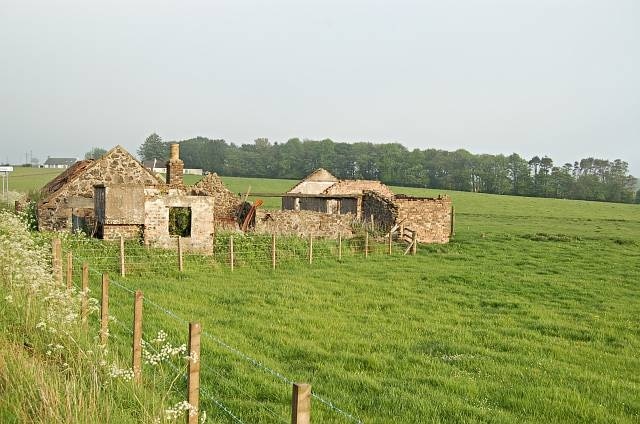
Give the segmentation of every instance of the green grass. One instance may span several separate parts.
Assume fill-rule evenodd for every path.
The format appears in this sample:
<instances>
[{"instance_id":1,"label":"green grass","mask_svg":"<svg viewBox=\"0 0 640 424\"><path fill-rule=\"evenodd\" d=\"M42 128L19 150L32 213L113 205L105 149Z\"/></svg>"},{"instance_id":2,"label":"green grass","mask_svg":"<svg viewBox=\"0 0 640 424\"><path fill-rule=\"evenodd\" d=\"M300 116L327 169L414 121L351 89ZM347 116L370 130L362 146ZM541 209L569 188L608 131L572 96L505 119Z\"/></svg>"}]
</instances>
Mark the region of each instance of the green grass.
<instances>
[{"instance_id":1,"label":"green grass","mask_svg":"<svg viewBox=\"0 0 640 424\"><path fill-rule=\"evenodd\" d=\"M213 258L188 257L184 274L176 272L174 252L160 253L130 246L130 276L120 281L128 287L143 289L147 298L188 320L200 320L205 330L295 381L311 382L316 392L368 422L637 422L640 415L640 358L640 288L640 211L637 206L457 193L451 193L457 212L456 238L450 245L420 246L417 257L402 257L398 246L391 258L383 254L384 246L377 245L377 253L365 260L359 252L346 254L343 263L336 261L333 241L315 246L320 256L312 265L306 264L304 241L295 242L297 257L270 271L267 240L238 241L240 265L231 273L222 253ZM246 422L275 422L273 414L286 421L290 387L209 339L203 339L203 385ZM174 336L183 338L187 327L153 306L148 306L145 330L169 329ZM94 268L117 271L116 246L107 246L108 254L91 251L100 244L96 241L77 254L93 256ZM348 422L315 401L313 414L318 422ZM130 321L130 296L124 292L113 312L124 322ZM226 417L209 402L206 410L223 421ZM428 194L432 191L406 190L413 194Z\"/></svg>"},{"instance_id":2,"label":"green grass","mask_svg":"<svg viewBox=\"0 0 640 424\"><path fill-rule=\"evenodd\" d=\"M25 193L35 190L38 190L63 171L62 169L33 168L29 167L14 167L14 171L9 174L9 190Z\"/></svg>"},{"instance_id":3,"label":"green grass","mask_svg":"<svg viewBox=\"0 0 640 424\"><path fill-rule=\"evenodd\" d=\"M113 279L131 289L142 289L146 297L145 309L144 332L150 335L163 328L176 340L186 340L186 324L158 309L155 304L174 312L180 319L201 321L205 331L292 380L312 383L315 392L366 422L636 422L640 421L640 206L450 192L456 209L456 237L449 245L419 246L417 257L402 256L398 245L392 257L385 256L381 244L367 260L358 252L346 252L341 264L336 260L334 242L317 243L318 257L311 266L305 262L305 241L292 241L288 256L274 272L270 268L267 239L237 239L239 266L231 273L222 250L214 258L187 257L185 273L177 273L175 254L128 245L128 277ZM203 338L202 383L209 395L225 404L246 423L288 421L290 386L207 336ZM108 271L117 276L117 246L94 241L74 246L76 256L87 258L95 272ZM281 192L293 186L293 181L223 178L232 191ZM112 312L123 324L131 321L131 294L112 285ZM350 422L314 399L312 415L315 422ZM231 422L230 418L205 397L202 404L215 421ZM394 187L395 192L434 196L438 191ZM123 339L123 353L128 348L126 332L115 329L114 336ZM97 274L92 274L92 290L99 291ZM267 201L267 207L278 207L279 199Z\"/></svg>"}]
</instances>

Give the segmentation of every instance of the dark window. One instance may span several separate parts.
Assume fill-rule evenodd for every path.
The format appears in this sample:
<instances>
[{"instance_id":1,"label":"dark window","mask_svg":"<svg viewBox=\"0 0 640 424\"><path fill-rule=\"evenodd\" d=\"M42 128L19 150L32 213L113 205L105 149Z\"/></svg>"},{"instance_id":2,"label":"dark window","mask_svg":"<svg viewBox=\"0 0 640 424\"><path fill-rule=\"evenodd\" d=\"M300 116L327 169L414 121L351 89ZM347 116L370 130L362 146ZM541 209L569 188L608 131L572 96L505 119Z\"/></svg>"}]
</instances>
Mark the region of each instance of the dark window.
<instances>
[{"instance_id":1,"label":"dark window","mask_svg":"<svg viewBox=\"0 0 640 424\"><path fill-rule=\"evenodd\" d=\"M191 208L187 207L171 207L169 210L169 234L176 236L189 237L191 234L191 225L192 213Z\"/></svg>"}]
</instances>

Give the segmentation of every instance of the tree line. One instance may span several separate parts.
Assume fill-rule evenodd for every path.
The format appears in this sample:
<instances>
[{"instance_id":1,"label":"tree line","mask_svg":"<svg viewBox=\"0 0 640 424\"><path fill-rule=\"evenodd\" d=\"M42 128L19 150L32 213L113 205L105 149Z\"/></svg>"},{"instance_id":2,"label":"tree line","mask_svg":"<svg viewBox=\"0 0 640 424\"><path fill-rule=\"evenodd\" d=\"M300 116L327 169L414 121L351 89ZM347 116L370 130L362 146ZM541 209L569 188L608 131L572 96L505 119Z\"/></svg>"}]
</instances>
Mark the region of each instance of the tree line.
<instances>
[{"instance_id":1,"label":"tree line","mask_svg":"<svg viewBox=\"0 0 640 424\"><path fill-rule=\"evenodd\" d=\"M341 143L330 140L303 140L293 138L284 143L272 143L266 138L258 138L251 144L238 145L221 140L197 137L180 141L180 156L187 168L197 168L227 176L300 179L319 167L325 168L341 179L364 179L379 180L390 185L418 187L487 193L633 203L640 203L640 190L636 191L637 179L629 174L628 163L619 159L614 160L586 158L571 163L557 164L548 156L525 158L515 153L508 155L474 154L462 149L451 151L432 149L409 149L397 143L377 144L363 142L357 143ZM154 133L148 137L137 151L142 160L167 160L170 144Z\"/></svg>"}]
</instances>

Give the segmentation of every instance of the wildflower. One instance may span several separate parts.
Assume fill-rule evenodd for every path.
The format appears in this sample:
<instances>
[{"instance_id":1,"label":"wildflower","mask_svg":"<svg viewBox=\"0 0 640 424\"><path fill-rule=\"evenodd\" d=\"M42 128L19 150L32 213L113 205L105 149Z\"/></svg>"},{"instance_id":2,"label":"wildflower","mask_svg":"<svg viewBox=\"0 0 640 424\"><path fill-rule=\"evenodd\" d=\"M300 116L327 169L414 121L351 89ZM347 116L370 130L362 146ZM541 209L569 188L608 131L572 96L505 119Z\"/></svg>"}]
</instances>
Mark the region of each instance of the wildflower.
<instances>
[{"instance_id":1,"label":"wildflower","mask_svg":"<svg viewBox=\"0 0 640 424\"><path fill-rule=\"evenodd\" d=\"M116 379L122 379L126 381L129 381L133 379L134 375L133 370L128 368L119 368L116 364L112 364L110 369L110 373L109 374L111 378Z\"/></svg>"},{"instance_id":2,"label":"wildflower","mask_svg":"<svg viewBox=\"0 0 640 424\"><path fill-rule=\"evenodd\" d=\"M12 295L9 295L5 296L4 300L8 302L6 303L13 303L13 297Z\"/></svg>"},{"instance_id":3,"label":"wildflower","mask_svg":"<svg viewBox=\"0 0 640 424\"><path fill-rule=\"evenodd\" d=\"M170 420L174 420L178 418L187 410L190 416L195 416L198 412L197 408L192 405L186 401L181 401L176 404L172 407L166 410L165 411L165 417Z\"/></svg>"}]
</instances>

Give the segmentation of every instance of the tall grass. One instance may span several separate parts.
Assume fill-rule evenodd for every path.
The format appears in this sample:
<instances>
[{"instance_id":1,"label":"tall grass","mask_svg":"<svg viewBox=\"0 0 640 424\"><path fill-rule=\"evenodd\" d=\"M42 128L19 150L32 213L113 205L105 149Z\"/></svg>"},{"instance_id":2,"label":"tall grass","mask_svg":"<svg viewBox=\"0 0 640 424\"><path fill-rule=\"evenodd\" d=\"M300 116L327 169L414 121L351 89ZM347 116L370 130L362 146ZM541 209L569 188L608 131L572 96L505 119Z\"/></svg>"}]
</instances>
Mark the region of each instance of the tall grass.
<instances>
[{"instance_id":1,"label":"tall grass","mask_svg":"<svg viewBox=\"0 0 640 424\"><path fill-rule=\"evenodd\" d=\"M92 423L97 422L133 422L174 421L184 414L170 407L183 398L174 388L181 389L180 384L171 386L166 383L183 374L172 369L163 369L159 363L172 360L168 356L184 353L184 349L166 351L165 339L157 348L166 354L158 358L150 345L145 348L149 382L136 386L130 381L129 358L126 340L111 340L108 348L97 344L97 326L94 318L87 328L83 328L79 313L83 294L75 289L68 290L53 279L46 239L28 232L24 223L16 216L7 212L0 212L0 382L0 423L31 422L41 423L64 422ZM93 316L97 310L97 301L89 297L89 311Z\"/></svg>"}]
</instances>

